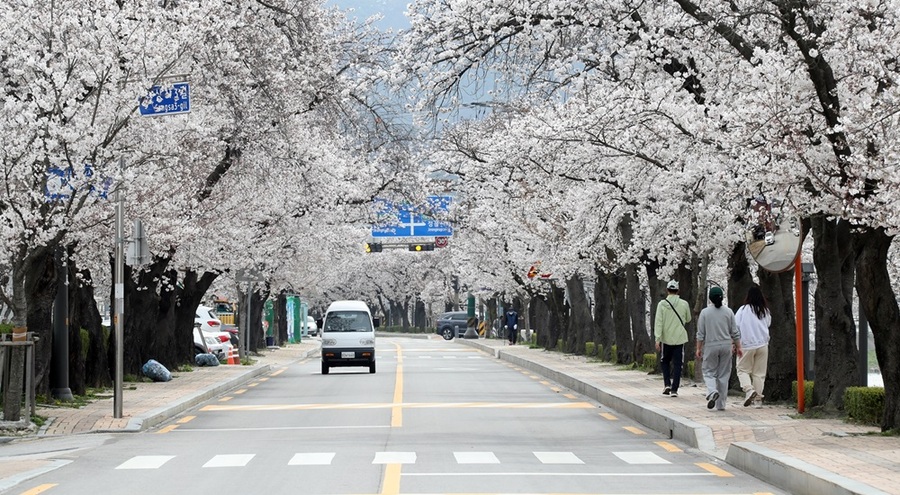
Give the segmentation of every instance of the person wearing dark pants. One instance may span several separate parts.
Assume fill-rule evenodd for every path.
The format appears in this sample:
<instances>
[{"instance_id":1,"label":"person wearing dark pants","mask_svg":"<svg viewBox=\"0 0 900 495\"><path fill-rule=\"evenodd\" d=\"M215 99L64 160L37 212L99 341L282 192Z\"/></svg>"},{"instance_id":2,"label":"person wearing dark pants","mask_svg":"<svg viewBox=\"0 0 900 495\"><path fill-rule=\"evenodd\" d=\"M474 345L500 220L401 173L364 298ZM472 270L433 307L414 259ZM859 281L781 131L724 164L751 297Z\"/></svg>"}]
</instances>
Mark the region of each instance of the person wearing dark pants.
<instances>
[{"instance_id":1,"label":"person wearing dark pants","mask_svg":"<svg viewBox=\"0 0 900 495\"><path fill-rule=\"evenodd\" d=\"M664 382L664 389L662 393L671 397L677 397L683 366L684 345L688 340L686 325L691 319L689 304L678 295L679 285L676 280L670 280L667 285L667 297L658 303L655 316L654 329L657 352L661 354L661 366Z\"/></svg>"},{"instance_id":2,"label":"person wearing dark pants","mask_svg":"<svg viewBox=\"0 0 900 495\"><path fill-rule=\"evenodd\" d=\"M504 314L505 325L507 329L509 344L512 345L516 344L518 333L517 325L518 321L518 314L514 309L510 308Z\"/></svg>"}]
</instances>

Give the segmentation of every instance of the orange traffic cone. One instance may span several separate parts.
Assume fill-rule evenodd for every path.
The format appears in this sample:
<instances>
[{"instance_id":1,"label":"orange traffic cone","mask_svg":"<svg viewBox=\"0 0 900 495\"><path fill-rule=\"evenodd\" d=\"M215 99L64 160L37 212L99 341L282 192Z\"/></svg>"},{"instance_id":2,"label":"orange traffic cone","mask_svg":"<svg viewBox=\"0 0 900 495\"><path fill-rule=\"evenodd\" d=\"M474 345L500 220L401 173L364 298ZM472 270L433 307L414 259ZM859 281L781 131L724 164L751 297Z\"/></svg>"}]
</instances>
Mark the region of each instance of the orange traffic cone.
<instances>
[{"instance_id":1,"label":"orange traffic cone","mask_svg":"<svg viewBox=\"0 0 900 495\"><path fill-rule=\"evenodd\" d=\"M230 365L236 365L240 364L240 362L237 350L234 346L231 346L228 353L228 357L227 364Z\"/></svg>"}]
</instances>

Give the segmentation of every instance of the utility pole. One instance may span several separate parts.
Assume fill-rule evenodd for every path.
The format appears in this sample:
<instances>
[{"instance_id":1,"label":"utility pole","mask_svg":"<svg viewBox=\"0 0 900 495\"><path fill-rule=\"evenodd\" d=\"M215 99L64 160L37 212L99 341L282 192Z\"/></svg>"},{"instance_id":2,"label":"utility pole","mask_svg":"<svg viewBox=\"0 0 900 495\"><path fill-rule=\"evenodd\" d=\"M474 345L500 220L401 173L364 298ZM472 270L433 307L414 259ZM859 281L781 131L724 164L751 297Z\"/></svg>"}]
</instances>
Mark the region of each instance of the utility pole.
<instances>
[{"instance_id":1,"label":"utility pole","mask_svg":"<svg viewBox=\"0 0 900 495\"><path fill-rule=\"evenodd\" d=\"M115 220L116 230L114 280L114 297L115 301L114 316L115 361L114 394L114 418L123 418L123 371L124 347L123 343L124 305L124 190L124 181L120 181L116 189L116 209ZM124 159L120 157L119 162L120 175L124 168Z\"/></svg>"}]
</instances>

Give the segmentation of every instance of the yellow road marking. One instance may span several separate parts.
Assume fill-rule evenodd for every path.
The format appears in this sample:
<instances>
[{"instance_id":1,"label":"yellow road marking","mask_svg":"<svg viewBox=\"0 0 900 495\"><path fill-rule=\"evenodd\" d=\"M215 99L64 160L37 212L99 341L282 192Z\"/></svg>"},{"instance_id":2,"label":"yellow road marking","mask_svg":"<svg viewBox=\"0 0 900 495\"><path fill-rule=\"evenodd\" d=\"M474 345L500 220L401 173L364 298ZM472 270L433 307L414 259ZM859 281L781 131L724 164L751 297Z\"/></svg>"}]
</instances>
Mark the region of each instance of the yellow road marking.
<instances>
[{"instance_id":1,"label":"yellow road marking","mask_svg":"<svg viewBox=\"0 0 900 495\"><path fill-rule=\"evenodd\" d=\"M661 441L655 442L655 443L664 449L669 452L675 453L676 452L682 452L682 449L681 449L675 445L669 442Z\"/></svg>"},{"instance_id":2,"label":"yellow road marking","mask_svg":"<svg viewBox=\"0 0 900 495\"><path fill-rule=\"evenodd\" d=\"M21 495L36 495L44 492L54 487L58 486L58 484L44 484L36 487L32 489L22 493Z\"/></svg>"},{"instance_id":3,"label":"yellow road marking","mask_svg":"<svg viewBox=\"0 0 900 495\"><path fill-rule=\"evenodd\" d=\"M539 382L541 384L549 387L550 386L551 386L550 382L546 381L547 380L543 380Z\"/></svg>"},{"instance_id":4,"label":"yellow road marking","mask_svg":"<svg viewBox=\"0 0 900 495\"><path fill-rule=\"evenodd\" d=\"M573 394L563 394L563 396L569 399L574 400L578 400L578 397Z\"/></svg>"},{"instance_id":5,"label":"yellow road marking","mask_svg":"<svg viewBox=\"0 0 900 495\"><path fill-rule=\"evenodd\" d=\"M233 397L228 396L219 399L219 402L226 402L232 400Z\"/></svg>"},{"instance_id":6,"label":"yellow road marking","mask_svg":"<svg viewBox=\"0 0 900 495\"><path fill-rule=\"evenodd\" d=\"M210 405L204 406L199 410L204 412L215 411L279 411L302 410L343 410L366 409L380 409L400 407L410 409L466 408L475 409L581 409L592 408L596 406L585 402L545 403L479 403L475 402L465 403L412 403L393 402L389 403L309 404L250 405Z\"/></svg>"},{"instance_id":7,"label":"yellow road marking","mask_svg":"<svg viewBox=\"0 0 900 495\"><path fill-rule=\"evenodd\" d=\"M270 379L268 378L270 377L263 377L259 379L259 382L264 382Z\"/></svg>"},{"instance_id":8,"label":"yellow road marking","mask_svg":"<svg viewBox=\"0 0 900 495\"><path fill-rule=\"evenodd\" d=\"M234 392L235 395L239 395L244 393L247 392L247 389L241 389Z\"/></svg>"},{"instance_id":9,"label":"yellow road marking","mask_svg":"<svg viewBox=\"0 0 900 495\"><path fill-rule=\"evenodd\" d=\"M561 392L561 389L557 387L550 387L551 391L557 393Z\"/></svg>"},{"instance_id":10,"label":"yellow road marking","mask_svg":"<svg viewBox=\"0 0 900 495\"><path fill-rule=\"evenodd\" d=\"M400 493L400 481L402 464L386 464L384 478L380 495L396 495Z\"/></svg>"},{"instance_id":11,"label":"yellow road marking","mask_svg":"<svg viewBox=\"0 0 900 495\"><path fill-rule=\"evenodd\" d=\"M178 424L184 424L196 418L196 416L185 416L177 421Z\"/></svg>"},{"instance_id":12,"label":"yellow road marking","mask_svg":"<svg viewBox=\"0 0 900 495\"><path fill-rule=\"evenodd\" d=\"M258 385L259 383L257 382L255 383L251 383L247 386L250 387L254 387Z\"/></svg>"},{"instance_id":13,"label":"yellow road marking","mask_svg":"<svg viewBox=\"0 0 900 495\"><path fill-rule=\"evenodd\" d=\"M178 428L180 426L176 424L177 425L170 425L165 427L161 429L157 432L158 434L162 434L170 432Z\"/></svg>"},{"instance_id":14,"label":"yellow road marking","mask_svg":"<svg viewBox=\"0 0 900 495\"><path fill-rule=\"evenodd\" d=\"M397 361L395 385L392 405L391 410L391 427L401 427L403 414L402 410L403 406L403 360L402 349L398 344L394 344L397 349ZM398 492L399 490L399 475L398 477Z\"/></svg>"},{"instance_id":15,"label":"yellow road marking","mask_svg":"<svg viewBox=\"0 0 900 495\"><path fill-rule=\"evenodd\" d=\"M646 434L644 431L636 427L628 426L629 427L624 427L624 429L634 434L638 435L642 435Z\"/></svg>"},{"instance_id":16,"label":"yellow road marking","mask_svg":"<svg viewBox=\"0 0 900 495\"><path fill-rule=\"evenodd\" d=\"M536 380L540 380L538 379L542 378L536 375L526 375L530 378Z\"/></svg>"},{"instance_id":17,"label":"yellow road marking","mask_svg":"<svg viewBox=\"0 0 900 495\"><path fill-rule=\"evenodd\" d=\"M610 413L600 413L600 417L601 416L608 420L613 421L617 421L618 419L616 416Z\"/></svg>"},{"instance_id":18,"label":"yellow road marking","mask_svg":"<svg viewBox=\"0 0 900 495\"><path fill-rule=\"evenodd\" d=\"M712 464L708 463L696 463L697 466L716 475L720 477L733 477L734 475Z\"/></svg>"},{"instance_id":19,"label":"yellow road marking","mask_svg":"<svg viewBox=\"0 0 900 495\"><path fill-rule=\"evenodd\" d=\"M279 369L279 370L272 373L271 372L271 376L277 376L283 373L286 370L283 368L281 369Z\"/></svg>"}]
</instances>

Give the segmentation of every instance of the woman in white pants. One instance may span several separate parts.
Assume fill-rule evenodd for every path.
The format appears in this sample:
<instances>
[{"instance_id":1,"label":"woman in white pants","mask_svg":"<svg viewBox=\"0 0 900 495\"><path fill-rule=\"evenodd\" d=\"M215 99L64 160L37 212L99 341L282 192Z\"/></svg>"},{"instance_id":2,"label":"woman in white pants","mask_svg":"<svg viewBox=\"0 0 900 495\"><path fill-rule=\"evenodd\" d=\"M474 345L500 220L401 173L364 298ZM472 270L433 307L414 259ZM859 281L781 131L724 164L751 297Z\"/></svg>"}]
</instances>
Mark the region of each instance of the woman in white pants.
<instances>
[{"instance_id":1,"label":"woman in white pants","mask_svg":"<svg viewBox=\"0 0 900 495\"><path fill-rule=\"evenodd\" d=\"M732 351L740 357L743 353L741 347L741 335L735 323L734 313L726 306L722 305L724 294L722 288L714 285L709 291L709 300L714 304L702 310L698 319L697 346L696 354L698 359L702 357L702 371L707 390L706 400L708 409L724 410L732 366Z\"/></svg>"},{"instance_id":2,"label":"woman in white pants","mask_svg":"<svg viewBox=\"0 0 900 495\"><path fill-rule=\"evenodd\" d=\"M745 304L740 307L735 315L736 323L741 335L744 353L737 361L736 370L745 397L743 405L747 407L753 404L757 407L762 407L763 390L767 369L769 333L769 327L771 323L771 315L764 297L760 288L754 285L749 289Z\"/></svg>"}]
</instances>

